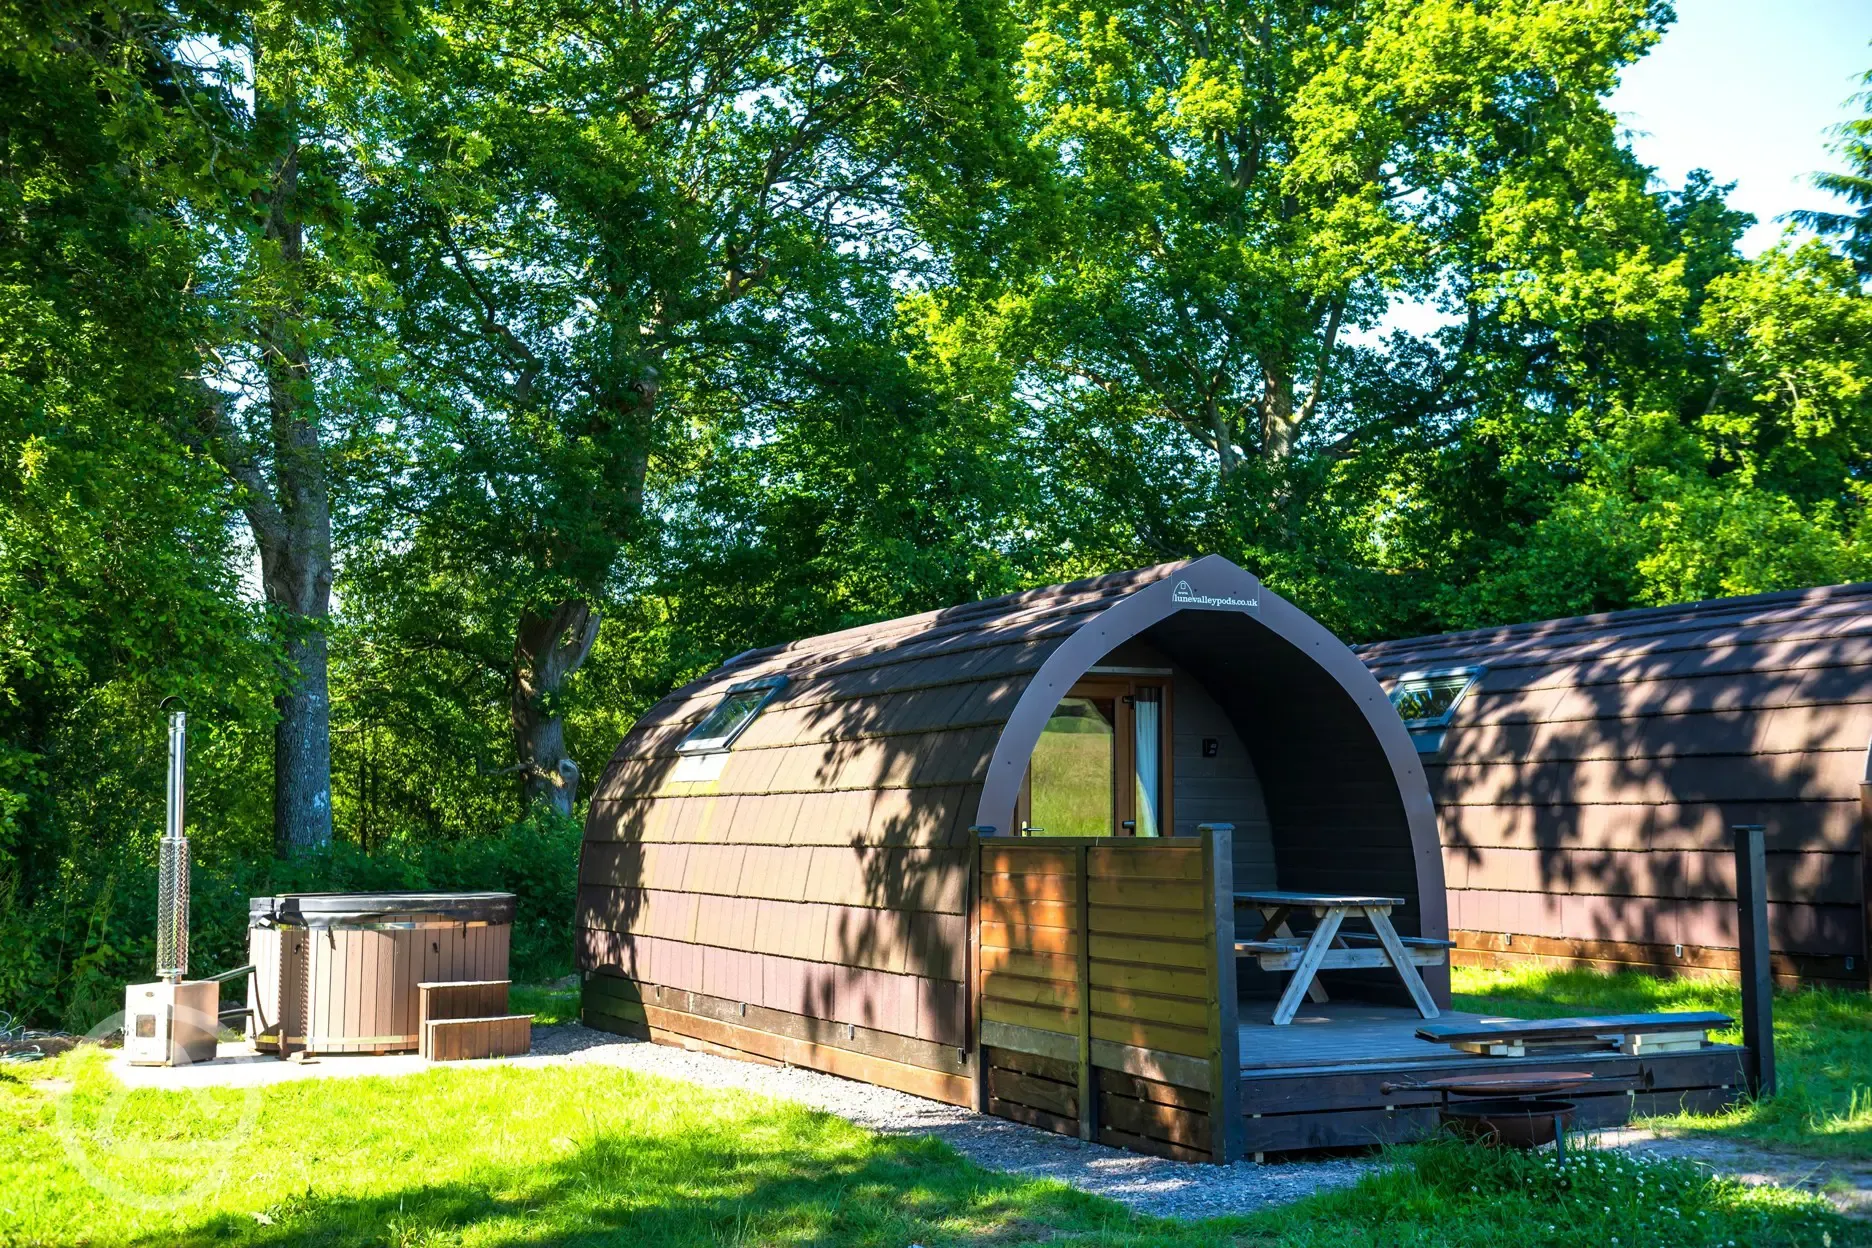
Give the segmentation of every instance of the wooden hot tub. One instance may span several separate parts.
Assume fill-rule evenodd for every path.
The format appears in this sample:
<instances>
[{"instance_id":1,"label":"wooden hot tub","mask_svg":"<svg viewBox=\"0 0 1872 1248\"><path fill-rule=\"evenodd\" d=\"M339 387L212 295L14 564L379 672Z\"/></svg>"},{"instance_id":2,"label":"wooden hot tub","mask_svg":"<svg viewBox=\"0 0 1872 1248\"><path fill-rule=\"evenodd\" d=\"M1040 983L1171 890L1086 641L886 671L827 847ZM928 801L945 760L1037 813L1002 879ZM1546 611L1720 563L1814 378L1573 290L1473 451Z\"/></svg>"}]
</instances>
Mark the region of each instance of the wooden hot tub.
<instances>
[{"instance_id":1,"label":"wooden hot tub","mask_svg":"<svg viewBox=\"0 0 1872 1248\"><path fill-rule=\"evenodd\" d=\"M514 894L497 892L460 893L309 893L250 898L249 960L256 969L248 1033L258 1049L282 1053L379 1053L417 1050L419 1037L419 982L507 980Z\"/></svg>"}]
</instances>

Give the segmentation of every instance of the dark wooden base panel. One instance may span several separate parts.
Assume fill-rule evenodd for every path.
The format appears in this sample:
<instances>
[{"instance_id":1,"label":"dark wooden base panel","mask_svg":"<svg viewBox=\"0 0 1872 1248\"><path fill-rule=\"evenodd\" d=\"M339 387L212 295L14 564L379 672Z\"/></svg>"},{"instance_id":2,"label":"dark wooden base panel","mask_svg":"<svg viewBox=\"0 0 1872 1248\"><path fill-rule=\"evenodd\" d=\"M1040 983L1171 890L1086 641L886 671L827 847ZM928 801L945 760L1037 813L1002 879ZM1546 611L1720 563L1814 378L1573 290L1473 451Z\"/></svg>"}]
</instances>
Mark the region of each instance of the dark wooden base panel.
<instances>
[{"instance_id":1,"label":"dark wooden base panel","mask_svg":"<svg viewBox=\"0 0 1872 1248\"><path fill-rule=\"evenodd\" d=\"M691 1040L708 1044L727 1054L805 1067L957 1105L973 1105L972 1087L962 1050L918 1039L639 982L595 970L586 974L582 992L581 1021L593 1028L655 1041Z\"/></svg>"},{"instance_id":2,"label":"dark wooden base panel","mask_svg":"<svg viewBox=\"0 0 1872 1248\"><path fill-rule=\"evenodd\" d=\"M1097 1140L1102 1143L1144 1153L1197 1162L1210 1162L1209 1093L1094 1065ZM987 1109L991 1114L1064 1135L1081 1134L1079 1066L1075 1061L984 1045L983 1064L988 1085Z\"/></svg>"},{"instance_id":3,"label":"dark wooden base panel","mask_svg":"<svg viewBox=\"0 0 1872 1248\"><path fill-rule=\"evenodd\" d=\"M1706 975L1734 979L1739 973L1739 951L1734 948L1542 937L1508 933L1454 930L1449 935L1458 945L1451 955L1452 965L1510 970L1531 965L1609 971L1632 970L1651 974ZM1772 953L1773 976L1778 987L1818 986L1863 989L1872 984L1872 959L1856 956Z\"/></svg>"},{"instance_id":4,"label":"dark wooden base panel","mask_svg":"<svg viewBox=\"0 0 1872 1248\"><path fill-rule=\"evenodd\" d=\"M987 1109L990 1114L1063 1135L1080 1135L1078 1068L1075 1062L1002 1048L984 1047L982 1065L987 1085Z\"/></svg>"},{"instance_id":5,"label":"dark wooden base panel","mask_svg":"<svg viewBox=\"0 0 1872 1248\"><path fill-rule=\"evenodd\" d=\"M1213 1162L1209 1118L1211 1099L1207 1092L1148 1079L1118 1071L1100 1068L1095 1071L1099 1096L1100 1141L1104 1143L1181 1160Z\"/></svg>"},{"instance_id":6,"label":"dark wooden base panel","mask_svg":"<svg viewBox=\"0 0 1872 1248\"><path fill-rule=\"evenodd\" d=\"M1741 1049L1731 1046L1714 1046L1702 1051L1642 1058L1595 1054L1528 1058L1488 1058L1396 1066L1340 1067L1242 1072L1241 1094L1246 1121L1245 1148L1251 1154L1401 1143L1430 1138L1439 1128L1439 1094L1419 1091L1383 1092L1383 1084L1514 1069L1579 1069L1592 1071L1595 1082L1584 1092L1567 1096L1578 1106L1573 1122L1574 1130L1617 1128L1636 1118L1684 1112L1712 1113L1736 1102L1742 1095Z\"/></svg>"}]
</instances>

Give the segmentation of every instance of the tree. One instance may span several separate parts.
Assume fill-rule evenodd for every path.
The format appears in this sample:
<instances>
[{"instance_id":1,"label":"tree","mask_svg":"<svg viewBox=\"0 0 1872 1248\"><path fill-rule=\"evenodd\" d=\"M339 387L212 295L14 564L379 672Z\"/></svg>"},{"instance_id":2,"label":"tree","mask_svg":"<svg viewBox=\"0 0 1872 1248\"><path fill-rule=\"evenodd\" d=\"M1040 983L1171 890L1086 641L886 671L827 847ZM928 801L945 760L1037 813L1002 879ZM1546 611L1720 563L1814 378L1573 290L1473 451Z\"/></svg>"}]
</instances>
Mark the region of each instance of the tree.
<instances>
[{"instance_id":1,"label":"tree","mask_svg":"<svg viewBox=\"0 0 1872 1248\"><path fill-rule=\"evenodd\" d=\"M1867 110L1867 115L1838 126L1836 150L1848 166L1845 172L1823 172L1814 176L1813 185L1846 201L1850 211L1799 210L1789 214L1794 221L1824 237L1839 238L1847 255L1852 259L1861 277L1872 276L1872 89L1855 95L1850 102L1860 104ZM1862 80L1872 87L1872 70Z\"/></svg>"},{"instance_id":2,"label":"tree","mask_svg":"<svg viewBox=\"0 0 1872 1248\"><path fill-rule=\"evenodd\" d=\"M416 370L403 390L405 427L420 450L383 488L377 554L389 564L431 568L428 622L410 638L507 675L509 729L523 800L571 808L578 779L564 740L563 696L596 642L607 609L653 578L626 568L627 552L653 550L660 525L715 453L739 438L761 438L815 390L862 381L823 368L839 342L877 331L870 310L918 266L915 214L953 214L983 182L977 130L994 117L999 38L994 9L932 1L903 8L745 0L724 6L680 3L578 14L519 3L472 3L449 9L428 90L403 97L377 208L379 232L395 243L403 338Z\"/></svg>"},{"instance_id":3,"label":"tree","mask_svg":"<svg viewBox=\"0 0 1872 1248\"><path fill-rule=\"evenodd\" d=\"M1408 3L1320 6L1222 1L1097 10L1074 4L1035 4L1023 75L1035 140L1056 156L1064 221L1056 257L1018 285L1005 317L1035 362L1029 382L1063 409L1098 404L1139 420L1168 419L1203 446L1224 481L1248 460L1276 465L1292 459L1323 414L1346 331L1375 326L1396 295L1436 300L1475 325L1517 316L1529 297L1528 264L1615 225L1631 167L1597 98L1655 36L1663 9L1643 2L1603 5ZM1468 362L1461 353L1446 366L1454 386ZM1348 448L1368 431L1335 431Z\"/></svg>"},{"instance_id":4,"label":"tree","mask_svg":"<svg viewBox=\"0 0 1872 1248\"><path fill-rule=\"evenodd\" d=\"M28 6L0 18L0 198L0 780L0 998L11 1010L87 1027L106 1011L126 965L149 965L131 933L148 934L148 896L126 886L152 858L162 814L164 739L159 702L180 694L193 712L198 773L191 800L211 845L242 849L264 763L252 746L270 727L274 658L257 612L239 595L239 550L227 525L231 500L220 471L183 437L197 408L195 347L213 327L192 280L203 260L186 206L199 195L218 137L194 108L215 110L215 89L172 55L177 32L165 13L133 8L113 13Z\"/></svg>"},{"instance_id":5,"label":"tree","mask_svg":"<svg viewBox=\"0 0 1872 1248\"><path fill-rule=\"evenodd\" d=\"M1656 37L1669 10L1635 0L1621 4L1459 3L1348 5L1169 3L1127 8L1038 3L1022 7L1029 34L1020 71L1029 141L1054 170L1046 189L1021 203L1032 242L996 266L936 292L950 356L1000 360L1009 379L1001 403L1026 413L1050 451L1039 460L1059 539L1077 568L1219 550L1247 560L1334 624L1360 635L1436 625L1441 587L1502 527L1507 481L1471 434L1551 447L1532 474L1555 464L1571 420L1603 421L1685 362L1686 257L1600 98ZM1407 331L1386 324L1400 306L1430 325ZM1467 454L1448 491L1441 474Z\"/></svg>"},{"instance_id":6,"label":"tree","mask_svg":"<svg viewBox=\"0 0 1872 1248\"><path fill-rule=\"evenodd\" d=\"M351 225L351 201L357 190L345 108L370 80L373 62L393 63L410 27L396 5L381 6L355 22L302 14L291 5L260 4L222 44L230 53L216 68L222 76L244 76L251 88L251 108L224 127L228 160L216 183L220 198L193 205L218 245L214 275L221 333L201 344L198 428L203 441L233 481L259 555L260 581L285 656L274 737L274 834L279 855L323 849L332 838L328 631L334 571L333 511L346 444L369 432L379 384L373 373L385 355L372 304L381 293L367 243Z\"/></svg>"}]
</instances>

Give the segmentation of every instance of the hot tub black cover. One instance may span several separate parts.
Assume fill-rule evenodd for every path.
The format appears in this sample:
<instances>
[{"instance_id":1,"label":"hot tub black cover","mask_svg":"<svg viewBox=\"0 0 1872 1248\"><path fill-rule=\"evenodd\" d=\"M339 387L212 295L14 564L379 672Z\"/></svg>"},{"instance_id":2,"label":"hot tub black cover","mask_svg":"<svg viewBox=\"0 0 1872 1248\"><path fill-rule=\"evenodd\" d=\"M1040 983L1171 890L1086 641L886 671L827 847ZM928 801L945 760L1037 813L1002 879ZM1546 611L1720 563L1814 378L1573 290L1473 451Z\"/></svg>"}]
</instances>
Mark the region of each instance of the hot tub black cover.
<instances>
[{"instance_id":1,"label":"hot tub black cover","mask_svg":"<svg viewBox=\"0 0 1872 1248\"><path fill-rule=\"evenodd\" d=\"M322 928L358 923L430 920L511 924L515 914L515 895L507 892L384 892L376 893L306 893L250 898L250 928L283 925Z\"/></svg>"}]
</instances>

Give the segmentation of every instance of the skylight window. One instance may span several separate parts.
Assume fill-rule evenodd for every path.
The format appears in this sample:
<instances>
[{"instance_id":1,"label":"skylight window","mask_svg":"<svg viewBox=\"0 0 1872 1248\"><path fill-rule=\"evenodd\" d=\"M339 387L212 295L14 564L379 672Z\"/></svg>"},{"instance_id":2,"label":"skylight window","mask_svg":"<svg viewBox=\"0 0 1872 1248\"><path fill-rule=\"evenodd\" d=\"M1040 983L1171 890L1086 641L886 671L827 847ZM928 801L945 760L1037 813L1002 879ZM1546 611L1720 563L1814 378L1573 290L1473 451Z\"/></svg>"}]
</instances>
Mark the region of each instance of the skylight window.
<instances>
[{"instance_id":1,"label":"skylight window","mask_svg":"<svg viewBox=\"0 0 1872 1248\"><path fill-rule=\"evenodd\" d=\"M682 739L677 748L681 753L701 753L727 750L786 683L786 676L776 676L741 683L730 687L720 702Z\"/></svg>"},{"instance_id":2,"label":"skylight window","mask_svg":"<svg viewBox=\"0 0 1872 1248\"><path fill-rule=\"evenodd\" d=\"M1389 698L1409 729L1442 728L1448 724L1462 698L1484 673L1483 668L1467 667L1433 672L1409 673L1400 678Z\"/></svg>"}]
</instances>

